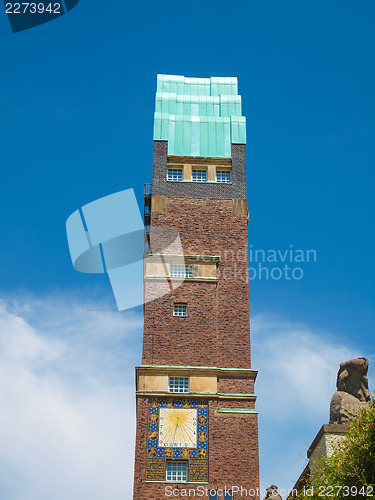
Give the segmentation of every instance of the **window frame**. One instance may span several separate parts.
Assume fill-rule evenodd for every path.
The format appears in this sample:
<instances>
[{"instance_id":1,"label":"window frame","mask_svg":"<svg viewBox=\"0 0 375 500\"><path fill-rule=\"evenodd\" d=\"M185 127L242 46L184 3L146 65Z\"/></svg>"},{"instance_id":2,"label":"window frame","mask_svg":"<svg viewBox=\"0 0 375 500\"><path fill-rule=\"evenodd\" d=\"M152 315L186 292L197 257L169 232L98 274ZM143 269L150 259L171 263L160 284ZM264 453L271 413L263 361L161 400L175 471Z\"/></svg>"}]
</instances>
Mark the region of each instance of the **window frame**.
<instances>
[{"instance_id":1,"label":"window frame","mask_svg":"<svg viewBox=\"0 0 375 500\"><path fill-rule=\"evenodd\" d=\"M208 169L205 167L201 167L199 168L192 168L191 180L192 182L203 183L207 183L208 175ZM194 173L197 172L204 172L205 174L205 180L200 180L194 179Z\"/></svg>"},{"instance_id":2,"label":"window frame","mask_svg":"<svg viewBox=\"0 0 375 500\"><path fill-rule=\"evenodd\" d=\"M185 394L190 393L190 381L189 377L173 376L173 375L168 377L168 393L175 394ZM176 379L180 379L178 385L174 382ZM171 379L173 379L173 383L172 385L176 387L171 387ZM183 380L182 384L180 385L180 380ZM180 390L181 388L184 389L188 388L186 389L188 390ZM172 390L176 388L179 390ZM187 385L185 381L186 381L187 379Z\"/></svg>"},{"instance_id":3,"label":"window frame","mask_svg":"<svg viewBox=\"0 0 375 500\"><path fill-rule=\"evenodd\" d=\"M184 483L188 482L189 478L189 472L188 461L184 460L185 461L179 460L167 460L166 463L166 482L173 483ZM173 471L168 471L168 466L173 466L177 469L180 464L185 466L185 471L184 471L186 479L179 479L181 480L175 479L168 479L168 472L173 473ZM177 476L178 472L176 469L176 474Z\"/></svg>"},{"instance_id":4,"label":"window frame","mask_svg":"<svg viewBox=\"0 0 375 500\"><path fill-rule=\"evenodd\" d=\"M172 278L193 278L194 276L194 268L192 264L170 264L169 271L169 277ZM171 271L176 270L176 273Z\"/></svg>"},{"instance_id":5,"label":"window frame","mask_svg":"<svg viewBox=\"0 0 375 500\"><path fill-rule=\"evenodd\" d=\"M168 166L167 169L167 174L166 178L167 182L182 182L183 180L183 167L181 166ZM176 179L172 178L169 178L169 175L171 171L177 172L177 171L181 173L181 178ZM179 175L178 177L180 177ZM173 177L173 174L172 175Z\"/></svg>"},{"instance_id":6,"label":"window frame","mask_svg":"<svg viewBox=\"0 0 375 500\"><path fill-rule=\"evenodd\" d=\"M231 184L232 182L232 170L228 168L216 168L216 182L219 184ZM220 180L218 180L218 172L227 173L229 174L229 181L225 180L224 181Z\"/></svg>"},{"instance_id":7,"label":"window frame","mask_svg":"<svg viewBox=\"0 0 375 500\"><path fill-rule=\"evenodd\" d=\"M173 306L173 317L183 318L187 317L187 303L174 303ZM182 308L182 311L185 313L183 314L178 314L178 308Z\"/></svg>"}]
</instances>

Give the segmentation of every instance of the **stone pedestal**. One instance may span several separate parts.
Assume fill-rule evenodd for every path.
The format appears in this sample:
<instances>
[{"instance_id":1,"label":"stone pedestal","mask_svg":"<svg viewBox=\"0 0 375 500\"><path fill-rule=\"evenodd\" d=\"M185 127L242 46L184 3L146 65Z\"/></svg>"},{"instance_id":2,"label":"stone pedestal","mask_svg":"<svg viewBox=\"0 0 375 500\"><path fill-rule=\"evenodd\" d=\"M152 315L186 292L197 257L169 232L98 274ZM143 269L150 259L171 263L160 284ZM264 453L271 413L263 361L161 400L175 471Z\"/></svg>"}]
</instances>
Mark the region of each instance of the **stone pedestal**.
<instances>
[{"instance_id":1,"label":"stone pedestal","mask_svg":"<svg viewBox=\"0 0 375 500\"><path fill-rule=\"evenodd\" d=\"M321 428L311 445L307 453L307 456L309 460L309 466L311 475L313 475L317 464L322 457L328 457L332 455L336 444L346 437L347 428L345 424L324 424Z\"/></svg>"},{"instance_id":2,"label":"stone pedestal","mask_svg":"<svg viewBox=\"0 0 375 500\"><path fill-rule=\"evenodd\" d=\"M307 451L307 457L309 460L304 470L295 484L292 491L286 500L291 500L296 497L309 482L310 478L314 476L314 472L316 471L317 465L322 457L329 457L333 454L335 445L340 441L346 437L347 427L345 424L324 424L321 428Z\"/></svg>"}]
</instances>

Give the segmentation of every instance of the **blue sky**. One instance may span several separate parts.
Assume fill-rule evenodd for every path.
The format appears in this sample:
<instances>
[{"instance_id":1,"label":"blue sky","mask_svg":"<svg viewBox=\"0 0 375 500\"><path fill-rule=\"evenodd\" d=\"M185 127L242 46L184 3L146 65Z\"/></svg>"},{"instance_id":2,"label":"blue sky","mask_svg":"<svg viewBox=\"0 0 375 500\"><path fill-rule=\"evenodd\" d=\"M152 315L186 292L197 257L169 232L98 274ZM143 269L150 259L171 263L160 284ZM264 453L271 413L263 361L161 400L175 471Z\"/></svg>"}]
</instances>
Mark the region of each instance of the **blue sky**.
<instances>
[{"instance_id":1,"label":"blue sky","mask_svg":"<svg viewBox=\"0 0 375 500\"><path fill-rule=\"evenodd\" d=\"M132 400L133 366L140 361L140 310L118 313L106 277L78 274L72 267L66 242L65 221L74 210L91 201L132 186L141 205L144 182L151 182L153 109L157 72L190 76L237 76L247 123L248 204L250 209L249 242L253 249L316 249L318 262L303 265L304 277L300 280L253 280L250 284L254 368L260 369L258 386L261 436L262 481L291 487L303 465L302 456L326 417L338 363L348 356L365 355L374 363L374 199L375 129L373 1L337 1L258 1L229 3L192 1L184 6L173 2L129 4L116 0L110 3L83 0L67 15L33 30L12 34L5 13L0 14L2 77L0 82L1 178L0 217L2 234L0 280L4 345L18 345L27 333L44 346L45 358L36 353L31 368L22 355L16 357L25 374L14 382L22 414L33 414L36 403L44 412L44 418L59 435L61 429L49 414L49 395L61 389L59 404L94 430L86 436L89 443L102 421L91 421L92 412L71 401L79 398L77 379L92 385L98 409L109 391L111 415L127 411L127 404L117 406L116 386ZM76 352L69 349L68 332L86 330L98 314L109 315L125 357L119 362L109 335L94 343L87 359L83 339ZM0 474L0 484L9 499L32 500L31 485L27 494L18 491L17 479L25 450L21 445L6 478ZM127 468L129 481L112 493L113 500L120 499L132 480L131 459L118 449L112 459L118 469ZM81 498L96 470L109 465L110 455L105 465L98 462L77 491L75 477L70 480L69 498ZM37 499L51 498L58 483L58 473L48 492L42 482L38 490L35 472L29 477ZM303 390L311 391L310 368L323 374L313 391L315 412ZM109 353L95 380L90 376L98 351ZM274 389L280 365L284 373L285 395L281 400ZM278 401L280 432L269 430L276 425L269 402L273 395ZM61 364L51 366L47 359L54 354L56 335ZM295 364L300 381L298 388L288 366ZM73 432L71 454L82 448ZM6 435L17 434L10 414ZM67 318L67 310L75 304L82 311ZM132 414L129 410L129 422L123 443L132 431ZM87 369L75 370L78 353ZM8 377L18 373L19 364L10 365ZM37 389L44 379L47 392L40 394ZM22 399L23 390L40 399ZM2 455L0 463L9 463L9 454ZM68 419L66 432L75 427ZM42 378L53 371L56 377ZM22 425L33 427L26 418ZM10 404L5 391L1 397ZM124 332L133 331L130 340ZM270 359L276 371L270 371Z\"/></svg>"}]
</instances>

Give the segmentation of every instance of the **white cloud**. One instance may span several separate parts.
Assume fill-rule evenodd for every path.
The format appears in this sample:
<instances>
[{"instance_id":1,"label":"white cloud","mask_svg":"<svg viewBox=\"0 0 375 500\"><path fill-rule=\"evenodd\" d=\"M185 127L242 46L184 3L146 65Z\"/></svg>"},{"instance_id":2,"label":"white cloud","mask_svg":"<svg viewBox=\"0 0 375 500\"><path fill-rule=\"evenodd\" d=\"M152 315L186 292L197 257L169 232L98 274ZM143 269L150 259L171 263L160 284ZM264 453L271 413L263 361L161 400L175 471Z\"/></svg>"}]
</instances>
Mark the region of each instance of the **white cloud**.
<instances>
[{"instance_id":1,"label":"white cloud","mask_svg":"<svg viewBox=\"0 0 375 500\"><path fill-rule=\"evenodd\" d=\"M9 500L117 500L130 499L132 495L135 423L134 384L134 366L140 363L142 323L142 312L133 311L121 312L99 309L104 301L56 294L50 298L24 297L15 301L0 301L0 497ZM260 448L262 488L276 483L280 488L291 488L304 467L307 448L322 425L328 422L330 398L335 390L336 373L340 362L365 353L344 345L330 333L270 315L252 317L253 367L259 370L256 388L260 427Z\"/></svg>"},{"instance_id":2,"label":"white cloud","mask_svg":"<svg viewBox=\"0 0 375 500\"><path fill-rule=\"evenodd\" d=\"M122 499L132 497L135 411L134 398L134 365L140 362L141 316L131 311L124 313L96 310L94 302L84 302L61 297L47 300L23 299L22 303L0 302L0 497L9 500L83 500Z\"/></svg>"}]
</instances>

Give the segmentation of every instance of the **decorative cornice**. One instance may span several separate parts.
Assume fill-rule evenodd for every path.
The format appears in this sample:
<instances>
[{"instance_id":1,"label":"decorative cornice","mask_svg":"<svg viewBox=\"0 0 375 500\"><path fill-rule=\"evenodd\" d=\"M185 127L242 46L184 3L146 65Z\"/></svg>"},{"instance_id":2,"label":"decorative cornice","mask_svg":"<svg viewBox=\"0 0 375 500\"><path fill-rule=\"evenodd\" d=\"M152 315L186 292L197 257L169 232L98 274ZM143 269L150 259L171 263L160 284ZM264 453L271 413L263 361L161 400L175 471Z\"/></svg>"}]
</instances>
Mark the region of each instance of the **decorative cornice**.
<instances>
[{"instance_id":1,"label":"decorative cornice","mask_svg":"<svg viewBox=\"0 0 375 500\"><path fill-rule=\"evenodd\" d=\"M232 398L241 399L253 399L255 400L257 396L254 394L245 394L227 393L218 393L219 398L228 399L234 399Z\"/></svg>"},{"instance_id":2,"label":"decorative cornice","mask_svg":"<svg viewBox=\"0 0 375 500\"><path fill-rule=\"evenodd\" d=\"M257 397L255 394L237 394L225 393L209 392L199 392L177 393L171 393L163 391L141 390L137 390L136 393L137 396L145 396L149 395L161 397L200 397L204 398L215 397L215 399L232 399L253 400L255 401Z\"/></svg>"},{"instance_id":3,"label":"decorative cornice","mask_svg":"<svg viewBox=\"0 0 375 500\"><path fill-rule=\"evenodd\" d=\"M187 282L217 282L219 278L215 277L202 277L184 278L170 277L166 275L145 275L144 278L146 280L160 280L160 279L169 281L170 282L176 281L178 282L182 281Z\"/></svg>"},{"instance_id":4,"label":"decorative cornice","mask_svg":"<svg viewBox=\"0 0 375 500\"><path fill-rule=\"evenodd\" d=\"M185 484L197 484L195 485L210 484L207 482L198 482L190 481L178 482L178 483L171 481L158 481L146 480L143 482L148 483L152 483L171 484L178 484L179 486Z\"/></svg>"},{"instance_id":5,"label":"decorative cornice","mask_svg":"<svg viewBox=\"0 0 375 500\"><path fill-rule=\"evenodd\" d=\"M252 409L232 408L221 408L216 410L217 413L230 414L258 414L258 412L256 410Z\"/></svg>"},{"instance_id":6,"label":"decorative cornice","mask_svg":"<svg viewBox=\"0 0 375 500\"><path fill-rule=\"evenodd\" d=\"M213 375L226 375L246 377L255 379L257 375L258 371L247 368L222 367L190 366L162 365L143 365L136 367L136 372L141 371L141 370L146 371L162 373L167 373L173 371L183 371L196 372L202 374L205 372L207 372Z\"/></svg>"},{"instance_id":7,"label":"decorative cornice","mask_svg":"<svg viewBox=\"0 0 375 500\"><path fill-rule=\"evenodd\" d=\"M151 262L164 262L169 259L179 258L180 259L184 258L185 261L202 262L217 262L220 260L220 256L204 255L182 254L170 254L150 253L148 261Z\"/></svg>"}]
</instances>

